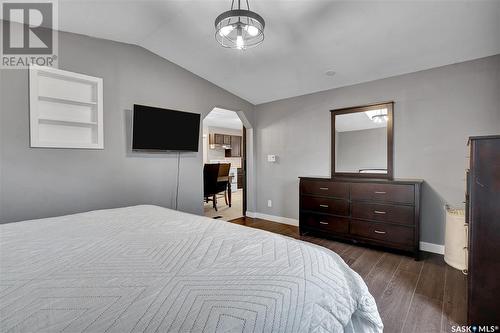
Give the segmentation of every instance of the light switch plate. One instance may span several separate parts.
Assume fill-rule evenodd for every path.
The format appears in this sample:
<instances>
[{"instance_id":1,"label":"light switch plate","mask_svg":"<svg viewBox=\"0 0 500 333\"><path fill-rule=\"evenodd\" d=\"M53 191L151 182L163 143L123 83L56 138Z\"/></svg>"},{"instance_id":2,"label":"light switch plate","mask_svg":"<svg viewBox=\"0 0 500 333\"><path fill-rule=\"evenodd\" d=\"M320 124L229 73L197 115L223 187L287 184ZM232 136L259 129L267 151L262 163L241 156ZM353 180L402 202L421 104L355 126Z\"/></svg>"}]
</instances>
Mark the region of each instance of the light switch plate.
<instances>
[{"instance_id":1,"label":"light switch plate","mask_svg":"<svg viewBox=\"0 0 500 333\"><path fill-rule=\"evenodd\" d=\"M276 162L276 155L267 155L267 158L268 162Z\"/></svg>"}]
</instances>

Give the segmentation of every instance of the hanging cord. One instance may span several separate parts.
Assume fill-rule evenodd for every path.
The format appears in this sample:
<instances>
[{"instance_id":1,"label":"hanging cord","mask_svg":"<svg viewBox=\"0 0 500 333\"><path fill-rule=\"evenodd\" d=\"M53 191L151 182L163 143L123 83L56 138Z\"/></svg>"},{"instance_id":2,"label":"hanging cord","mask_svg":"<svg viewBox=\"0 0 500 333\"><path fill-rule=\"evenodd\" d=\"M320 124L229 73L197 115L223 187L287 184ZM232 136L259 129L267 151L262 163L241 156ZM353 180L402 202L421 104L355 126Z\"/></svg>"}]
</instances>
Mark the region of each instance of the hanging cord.
<instances>
[{"instance_id":1,"label":"hanging cord","mask_svg":"<svg viewBox=\"0 0 500 333\"><path fill-rule=\"evenodd\" d=\"M180 151L178 152L177 167L177 176L176 191L175 208L176 211L178 208L178 202L179 188L180 170Z\"/></svg>"}]
</instances>

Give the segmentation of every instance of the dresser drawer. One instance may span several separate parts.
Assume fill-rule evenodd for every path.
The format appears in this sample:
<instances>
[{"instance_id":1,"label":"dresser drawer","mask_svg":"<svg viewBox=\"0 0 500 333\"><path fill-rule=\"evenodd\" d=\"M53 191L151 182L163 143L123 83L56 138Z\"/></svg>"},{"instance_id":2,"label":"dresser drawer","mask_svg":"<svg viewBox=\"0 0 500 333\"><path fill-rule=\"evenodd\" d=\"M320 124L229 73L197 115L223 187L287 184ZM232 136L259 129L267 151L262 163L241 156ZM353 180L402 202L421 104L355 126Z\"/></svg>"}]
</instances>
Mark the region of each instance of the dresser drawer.
<instances>
[{"instance_id":1,"label":"dresser drawer","mask_svg":"<svg viewBox=\"0 0 500 333\"><path fill-rule=\"evenodd\" d=\"M301 214L301 220L300 222L301 226L305 226L319 230L324 230L325 232L340 233L347 234L349 229L349 218L335 217L326 215L314 214L305 214Z\"/></svg>"},{"instance_id":2,"label":"dresser drawer","mask_svg":"<svg viewBox=\"0 0 500 333\"><path fill-rule=\"evenodd\" d=\"M334 182L324 181L318 181L302 179L300 183L301 189L300 187L301 193L308 194L328 196L332 197L349 199L349 184L347 183Z\"/></svg>"},{"instance_id":3,"label":"dresser drawer","mask_svg":"<svg viewBox=\"0 0 500 333\"><path fill-rule=\"evenodd\" d=\"M410 246L414 244L414 228L401 226L390 225L381 223L377 223L355 220L351 220L350 225L350 234L371 239Z\"/></svg>"},{"instance_id":4,"label":"dresser drawer","mask_svg":"<svg viewBox=\"0 0 500 333\"><path fill-rule=\"evenodd\" d=\"M315 212L347 216L349 215L349 204L348 200L319 197L314 197L305 195L301 195L301 209Z\"/></svg>"},{"instance_id":5,"label":"dresser drawer","mask_svg":"<svg viewBox=\"0 0 500 333\"><path fill-rule=\"evenodd\" d=\"M375 183L353 183L351 186L351 200L361 200L385 202L401 203L410 204L414 204L414 185L379 184Z\"/></svg>"},{"instance_id":6,"label":"dresser drawer","mask_svg":"<svg viewBox=\"0 0 500 333\"><path fill-rule=\"evenodd\" d=\"M414 207L410 206L394 205L381 204L361 202L352 202L351 207L351 216L354 218L365 219L378 221L395 223L404 224L412 226L414 225Z\"/></svg>"}]
</instances>

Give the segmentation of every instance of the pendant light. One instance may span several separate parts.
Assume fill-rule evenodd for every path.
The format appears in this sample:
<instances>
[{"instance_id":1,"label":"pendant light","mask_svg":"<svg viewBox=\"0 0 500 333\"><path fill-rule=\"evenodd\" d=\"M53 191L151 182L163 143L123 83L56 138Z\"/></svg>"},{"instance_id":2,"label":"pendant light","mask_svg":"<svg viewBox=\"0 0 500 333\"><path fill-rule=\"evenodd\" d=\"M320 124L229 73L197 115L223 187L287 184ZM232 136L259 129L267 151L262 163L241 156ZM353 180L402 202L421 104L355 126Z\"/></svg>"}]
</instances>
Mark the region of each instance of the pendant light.
<instances>
[{"instance_id":1,"label":"pendant light","mask_svg":"<svg viewBox=\"0 0 500 333\"><path fill-rule=\"evenodd\" d=\"M256 46L262 43L264 39L264 31L265 23L263 18L258 14L250 10L248 0L245 0L247 9L241 8L241 0L237 0L237 8L235 8L235 0L232 0L231 7L229 11L224 12L217 17L215 21L215 27L216 31L215 35L216 39L223 47L242 50Z\"/></svg>"}]
</instances>

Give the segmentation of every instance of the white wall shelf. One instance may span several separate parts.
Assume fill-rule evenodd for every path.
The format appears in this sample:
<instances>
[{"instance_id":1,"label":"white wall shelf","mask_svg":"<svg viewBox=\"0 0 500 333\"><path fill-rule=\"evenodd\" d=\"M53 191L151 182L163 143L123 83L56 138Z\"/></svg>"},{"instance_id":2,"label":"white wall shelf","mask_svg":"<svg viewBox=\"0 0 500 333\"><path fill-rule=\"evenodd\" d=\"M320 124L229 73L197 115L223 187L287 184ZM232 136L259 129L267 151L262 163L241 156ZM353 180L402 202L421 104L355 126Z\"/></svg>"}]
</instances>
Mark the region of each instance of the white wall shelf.
<instances>
[{"instance_id":1,"label":"white wall shelf","mask_svg":"<svg viewBox=\"0 0 500 333\"><path fill-rule=\"evenodd\" d=\"M67 125L71 126L72 125L76 125L96 126L99 124L96 122L76 121L70 121L58 119L44 118L39 118L39 122L41 123L43 122L56 123L60 123L63 125Z\"/></svg>"},{"instance_id":2,"label":"white wall shelf","mask_svg":"<svg viewBox=\"0 0 500 333\"><path fill-rule=\"evenodd\" d=\"M72 100L63 98L59 98L46 96L40 96L38 97L40 101L45 101L50 102L61 103L78 105L89 106L93 106L98 104L95 102L84 101Z\"/></svg>"},{"instance_id":3,"label":"white wall shelf","mask_svg":"<svg viewBox=\"0 0 500 333\"><path fill-rule=\"evenodd\" d=\"M30 66L30 139L31 147L103 149L103 90L102 79L95 77L47 67Z\"/></svg>"}]
</instances>

